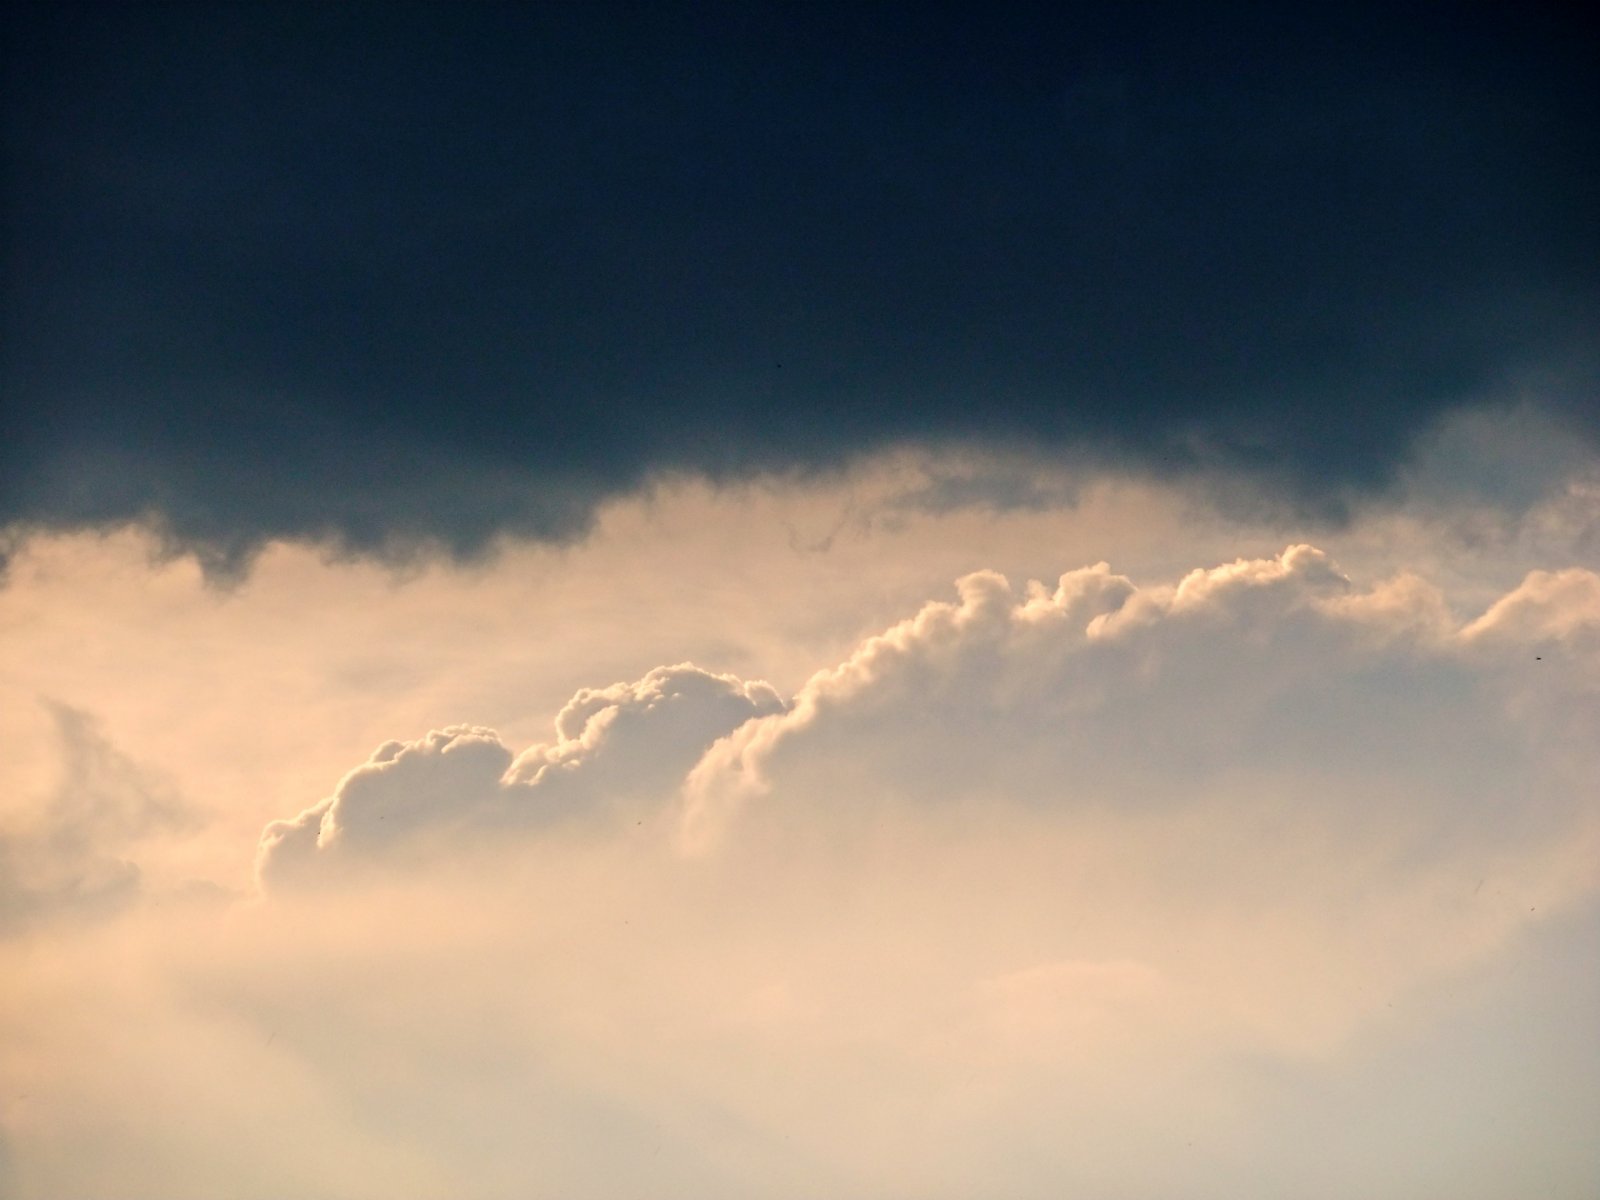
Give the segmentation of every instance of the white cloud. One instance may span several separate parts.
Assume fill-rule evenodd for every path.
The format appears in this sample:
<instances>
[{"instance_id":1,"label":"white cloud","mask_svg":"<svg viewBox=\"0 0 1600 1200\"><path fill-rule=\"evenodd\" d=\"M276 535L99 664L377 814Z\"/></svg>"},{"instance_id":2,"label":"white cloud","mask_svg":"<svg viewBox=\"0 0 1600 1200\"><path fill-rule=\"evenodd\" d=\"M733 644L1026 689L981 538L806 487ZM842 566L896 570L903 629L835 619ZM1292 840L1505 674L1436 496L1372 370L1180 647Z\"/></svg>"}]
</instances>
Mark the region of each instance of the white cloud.
<instances>
[{"instance_id":1,"label":"white cloud","mask_svg":"<svg viewBox=\"0 0 1600 1200\"><path fill-rule=\"evenodd\" d=\"M1270 559L1243 559L1144 589L1100 563L1020 593L994 571L965 576L954 601L932 603L817 674L788 706L766 687L678 666L602 690L580 690L557 720L558 739L513 759L493 733L460 728L388 745L344 779L334 797L268 830L263 842L263 878L281 883L298 865L365 861L414 869L460 857L466 833L501 845L544 837L565 813L607 816L582 826L584 837L644 836L643 876L667 889L706 878L760 879L767 889L844 887L869 908L875 902L920 905L915 936L975 918L953 910L933 879L965 879L972 893L959 901L984 919L1029 931L1018 961L969 962L957 949L933 988L953 997L1012 995L983 981L1134 974L1162 1001L1143 1013L1143 1035L1194 1028L1253 1038L1282 1052L1325 1053L1371 1014L1370 997L1405 988L1492 951L1525 924L1526 913L1562 911L1591 895L1597 825L1589 783L1600 769L1600 753L1569 733L1600 720L1599 663L1580 649L1593 575L1570 572L1558 585L1531 577L1505 604L1542 605L1539 637L1556 628L1575 652L1565 669L1530 680L1514 624L1489 616L1464 627L1451 621L1436 591L1406 575L1362 591L1323 552L1302 544ZM1012 908L1019 894L1075 914L1080 945ZM780 1006L806 1003L786 985L763 994ZM1496 648L1482 632L1487 621L1516 643ZM1262 975L1262 963L1294 964L1287 978ZM1493 877L1498 906L1471 899ZM639 898L648 907L677 903L677 897Z\"/></svg>"},{"instance_id":2,"label":"white cloud","mask_svg":"<svg viewBox=\"0 0 1600 1200\"><path fill-rule=\"evenodd\" d=\"M1356 589L1320 550L1297 545L1276 559L1246 560L1185 575L1175 586L1140 588L1103 565L1066 574L1052 591L1036 586L1020 597L1000 575L983 572L960 581L958 601L933 603L808 682L789 711L749 723L719 743L696 768L686 788L685 833L691 841L712 837L744 807L815 805L817 795L891 796L923 803L969 800L1134 812L1172 810L1241 790L1300 805L1308 816L1390 820L1385 808L1404 795L1407 817L1418 825L1461 811L1504 833L1531 781L1543 779L1570 803L1580 784L1579 763L1544 760L1553 707L1568 725L1577 689L1562 688L1560 706L1539 698L1515 669L1528 636L1564 638L1571 651L1565 678L1592 679L1596 661L1583 632L1593 627L1595 575L1578 569L1554 578L1536 574L1482 618L1460 629L1435 590L1405 575L1366 591ZM1510 632L1512 615L1521 617L1514 653L1483 653L1488 628ZM1593 696L1575 711L1593 715Z\"/></svg>"},{"instance_id":3,"label":"white cloud","mask_svg":"<svg viewBox=\"0 0 1600 1200\"><path fill-rule=\"evenodd\" d=\"M1600 577L1590 571L1574 568L1560 571L1533 571L1517 589L1499 600L1463 631L1467 638L1505 639L1527 643L1577 641L1591 656L1600 637Z\"/></svg>"},{"instance_id":4,"label":"white cloud","mask_svg":"<svg viewBox=\"0 0 1600 1200\"><path fill-rule=\"evenodd\" d=\"M263 835L259 856L260 877L270 885L304 878L330 857L349 862L413 850L421 835L470 837L552 824L575 816L617 815L668 790L715 739L753 717L781 710L782 702L770 687L684 665L656 668L636 682L580 690L556 717L557 741L536 746L515 759L493 730L455 725L410 742L388 741L341 780L333 795L288 821L273 822Z\"/></svg>"}]
</instances>

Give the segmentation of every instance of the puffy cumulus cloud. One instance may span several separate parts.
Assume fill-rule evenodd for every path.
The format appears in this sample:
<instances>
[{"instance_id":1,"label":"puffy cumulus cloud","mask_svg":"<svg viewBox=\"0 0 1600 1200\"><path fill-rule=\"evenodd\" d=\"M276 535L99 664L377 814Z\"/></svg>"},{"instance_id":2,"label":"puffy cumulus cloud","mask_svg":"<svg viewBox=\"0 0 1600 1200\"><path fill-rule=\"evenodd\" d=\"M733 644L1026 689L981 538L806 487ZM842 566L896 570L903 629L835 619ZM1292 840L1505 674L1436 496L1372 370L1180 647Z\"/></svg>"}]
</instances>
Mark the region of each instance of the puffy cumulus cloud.
<instances>
[{"instance_id":1,"label":"puffy cumulus cloud","mask_svg":"<svg viewBox=\"0 0 1600 1200\"><path fill-rule=\"evenodd\" d=\"M613 813L671 788L715 739L753 717L781 711L784 705L772 687L683 665L654 669L636 682L580 690L556 717L556 741L534 747L515 759L492 729L455 725L410 742L388 741L341 780L333 795L287 821L273 822L263 834L258 860L261 878L270 885L305 877L331 858L356 863L378 857L422 852L442 837L486 834L501 829L545 825L599 809Z\"/></svg>"},{"instance_id":2,"label":"puffy cumulus cloud","mask_svg":"<svg viewBox=\"0 0 1600 1200\"><path fill-rule=\"evenodd\" d=\"M1035 583L1020 597L1002 576L986 571L961 580L956 602L934 602L807 683L789 711L751 722L715 746L687 781L685 827L689 840L710 837L740 810L815 805L819 796L889 796L922 801L985 800L1043 806L1168 811L1219 794L1270 794L1313 811L1386 820L1395 804L1408 814L1471 813L1475 821L1513 821L1545 749L1578 750L1580 743L1552 745L1550 721L1570 727L1574 701L1593 677L1594 573L1535 574L1480 619L1462 627L1435 588L1409 574L1360 590L1319 550L1301 544L1278 556L1193 571L1173 585L1141 588L1102 564L1063 575L1053 590ZM1523 669L1528 637L1560 639L1570 656L1536 678ZM1556 790L1569 799L1582 793L1574 764Z\"/></svg>"},{"instance_id":3,"label":"puffy cumulus cloud","mask_svg":"<svg viewBox=\"0 0 1600 1200\"><path fill-rule=\"evenodd\" d=\"M1053 1012L1058 1049L1071 1042L1077 1019L1057 999L1067 978L1089 1013L1105 1011L1100 992L1145 1043L1194 1034L1255 1042L1294 1054L1327 1054L1371 1015L1373 1003L1493 951L1538 915L1579 910L1595 896L1600 658L1593 643L1595 575L1581 570L1533 576L1480 620L1463 625L1425 582L1407 575L1360 590L1318 549L1296 545L1279 556L1191 572L1173 585L1141 588L1100 564L1019 593L988 571L960 580L956 601L933 603L811 680L787 712L751 721L717 744L691 774L683 794L683 844L704 854L820 842L874 873L898 871L891 847L902 838L920 869L942 876L1009 935L1032 928L1039 961L983 985L992 1019L1025 1025L1030 1053L1041 1053L1040 1012ZM1022 894L1052 910L1044 922L996 897ZM954 831L964 849L927 849L929 828ZM981 867L969 855L1003 829ZM946 907L943 920L975 919ZM1051 919L1075 932L1058 940Z\"/></svg>"}]
</instances>

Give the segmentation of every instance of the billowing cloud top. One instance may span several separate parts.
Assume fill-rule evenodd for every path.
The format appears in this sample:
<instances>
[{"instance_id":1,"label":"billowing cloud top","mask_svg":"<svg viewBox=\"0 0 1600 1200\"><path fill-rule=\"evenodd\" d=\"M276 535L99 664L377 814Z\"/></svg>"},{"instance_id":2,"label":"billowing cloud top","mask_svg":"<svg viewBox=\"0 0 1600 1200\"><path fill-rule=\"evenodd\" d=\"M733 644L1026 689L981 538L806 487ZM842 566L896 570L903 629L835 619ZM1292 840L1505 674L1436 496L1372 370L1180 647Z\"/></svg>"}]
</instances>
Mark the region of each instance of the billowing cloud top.
<instances>
[{"instance_id":1,"label":"billowing cloud top","mask_svg":"<svg viewBox=\"0 0 1600 1200\"><path fill-rule=\"evenodd\" d=\"M728 474L829 466L889 445L979 442L1108 456L1163 471L1219 465L1321 502L1387 477L1419 428L1457 406L1524 393L1595 431L1596 96L1584 32L1547 6L1478 6L1442 17L1389 5L994 7L631 6L211 7L12 5L7 20L0 525L16 530L102 526L144 516L224 568L272 537L324 538L363 551L437 542L468 553L504 530L554 538L582 530L597 502L664 470Z\"/></svg>"},{"instance_id":2,"label":"billowing cloud top","mask_svg":"<svg viewBox=\"0 0 1600 1200\"><path fill-rule=\"evenodd\" d=\"M558 740L515 758L492 731L461 726L382 746L323 802L265 832L261 853L262 878L273 884L325 863L436 853L440 837L539 829L573 813L606 826L672 811L679 848L702 851L748 820L782 837L815 821L871 822L877 812L933 812L972 804L1060 813L1189 814L1242 804L1279 810L1285 819L1393 832L1397 808L1419 847L1444 827L1469 826L1478 848L1517 841L1533 803L1541 821L1593 821L1586 781L1600 776L1600 751L1582 731L1596 720L1593 674L1600 654L1600 577L1582 569L1535 574L1470 624L1454 619L1436 590L1412 575L1360 592L1320 550L1300 544L1276 557L1193 571L1174 585L1142 588L1102 564L1064 574L1053 590L1035 583L1020 597L1001 575L982 571L958 581L958 601L937 603L862 645L841 665L818 673L788 705L769 687L683 665L655 670L636 683L580 691L557 717Z\"/></svg>"},{"instance_id":3,"label":"billowing cloud top","mask_svg":"<svg viewBox=\"0 0 1600 1200\"><path fill-rule=\"evenodd\" d=\"M349 862L405 850L421 835L482 835L550 825L576 815L594 817L596 808L614 816L671 788L715 739L752 718L782 710L782 702L770 686L712 674L686 664L653 670L635 683L580 691L556 718L557 742L532 748L515 759L492 730L456 725L411 742L388 741L341 781L333 795L290 821L273 823L263 836L260 865L264 882L297 876L329 857Z\"/></svg>"}]
</instances>

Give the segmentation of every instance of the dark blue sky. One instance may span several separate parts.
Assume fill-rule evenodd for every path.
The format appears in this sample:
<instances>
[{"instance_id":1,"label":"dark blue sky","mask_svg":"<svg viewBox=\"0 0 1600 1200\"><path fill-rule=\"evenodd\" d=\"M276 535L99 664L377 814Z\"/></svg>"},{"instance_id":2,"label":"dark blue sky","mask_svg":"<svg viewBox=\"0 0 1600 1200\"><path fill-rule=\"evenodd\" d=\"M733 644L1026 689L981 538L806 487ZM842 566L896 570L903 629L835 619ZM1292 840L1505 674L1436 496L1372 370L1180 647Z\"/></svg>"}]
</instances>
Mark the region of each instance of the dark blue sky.
<instances>
[{"instance_id":1,"label":"dark blue sky","mask_svg":"<svg viewBox=\"0 0 1600 1200\"><path fill-rule=\"evenodd\" d=\"M1598 428L1594 329L1600 329L1600 114L1591 38L1556 6L1158 6L984 5L50 6L11 6L5 40L5 278L0 520L18 528L96 526L150 513L208 558L238 557L269 536L331 537L357 549L435 538L466 552L502 528L549 537L577 531L594 503L664 468L712 472L827 467L890 444L971 441L1084 454L1153 470L1226 469L1293 503L1321 505L1384 482L1419 429L1445 409L1534 389L1586 436Z\"/></svg>"}]
</instances>

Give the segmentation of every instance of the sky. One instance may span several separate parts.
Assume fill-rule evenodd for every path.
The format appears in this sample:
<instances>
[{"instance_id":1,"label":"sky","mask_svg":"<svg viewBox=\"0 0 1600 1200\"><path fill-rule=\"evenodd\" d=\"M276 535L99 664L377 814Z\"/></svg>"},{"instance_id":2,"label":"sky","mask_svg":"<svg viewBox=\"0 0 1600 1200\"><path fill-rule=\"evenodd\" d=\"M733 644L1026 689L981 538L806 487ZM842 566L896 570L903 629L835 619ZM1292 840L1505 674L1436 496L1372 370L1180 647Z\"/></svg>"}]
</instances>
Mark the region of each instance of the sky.
<instances>
[{"instance_id":1,"label":"sky","mask_svg":"<svg viewBox=\"0 0 1600 1200\"><path fill-rule=\"evenodd\" d=\"M945 1197L1582 1198L1600 1190L1600 323L1600 96L1577 21L1550 7L853 5L52 5L11 5L4 18L3 333L0 350L0 1198Z\"/></svg>"}]
</instances>

